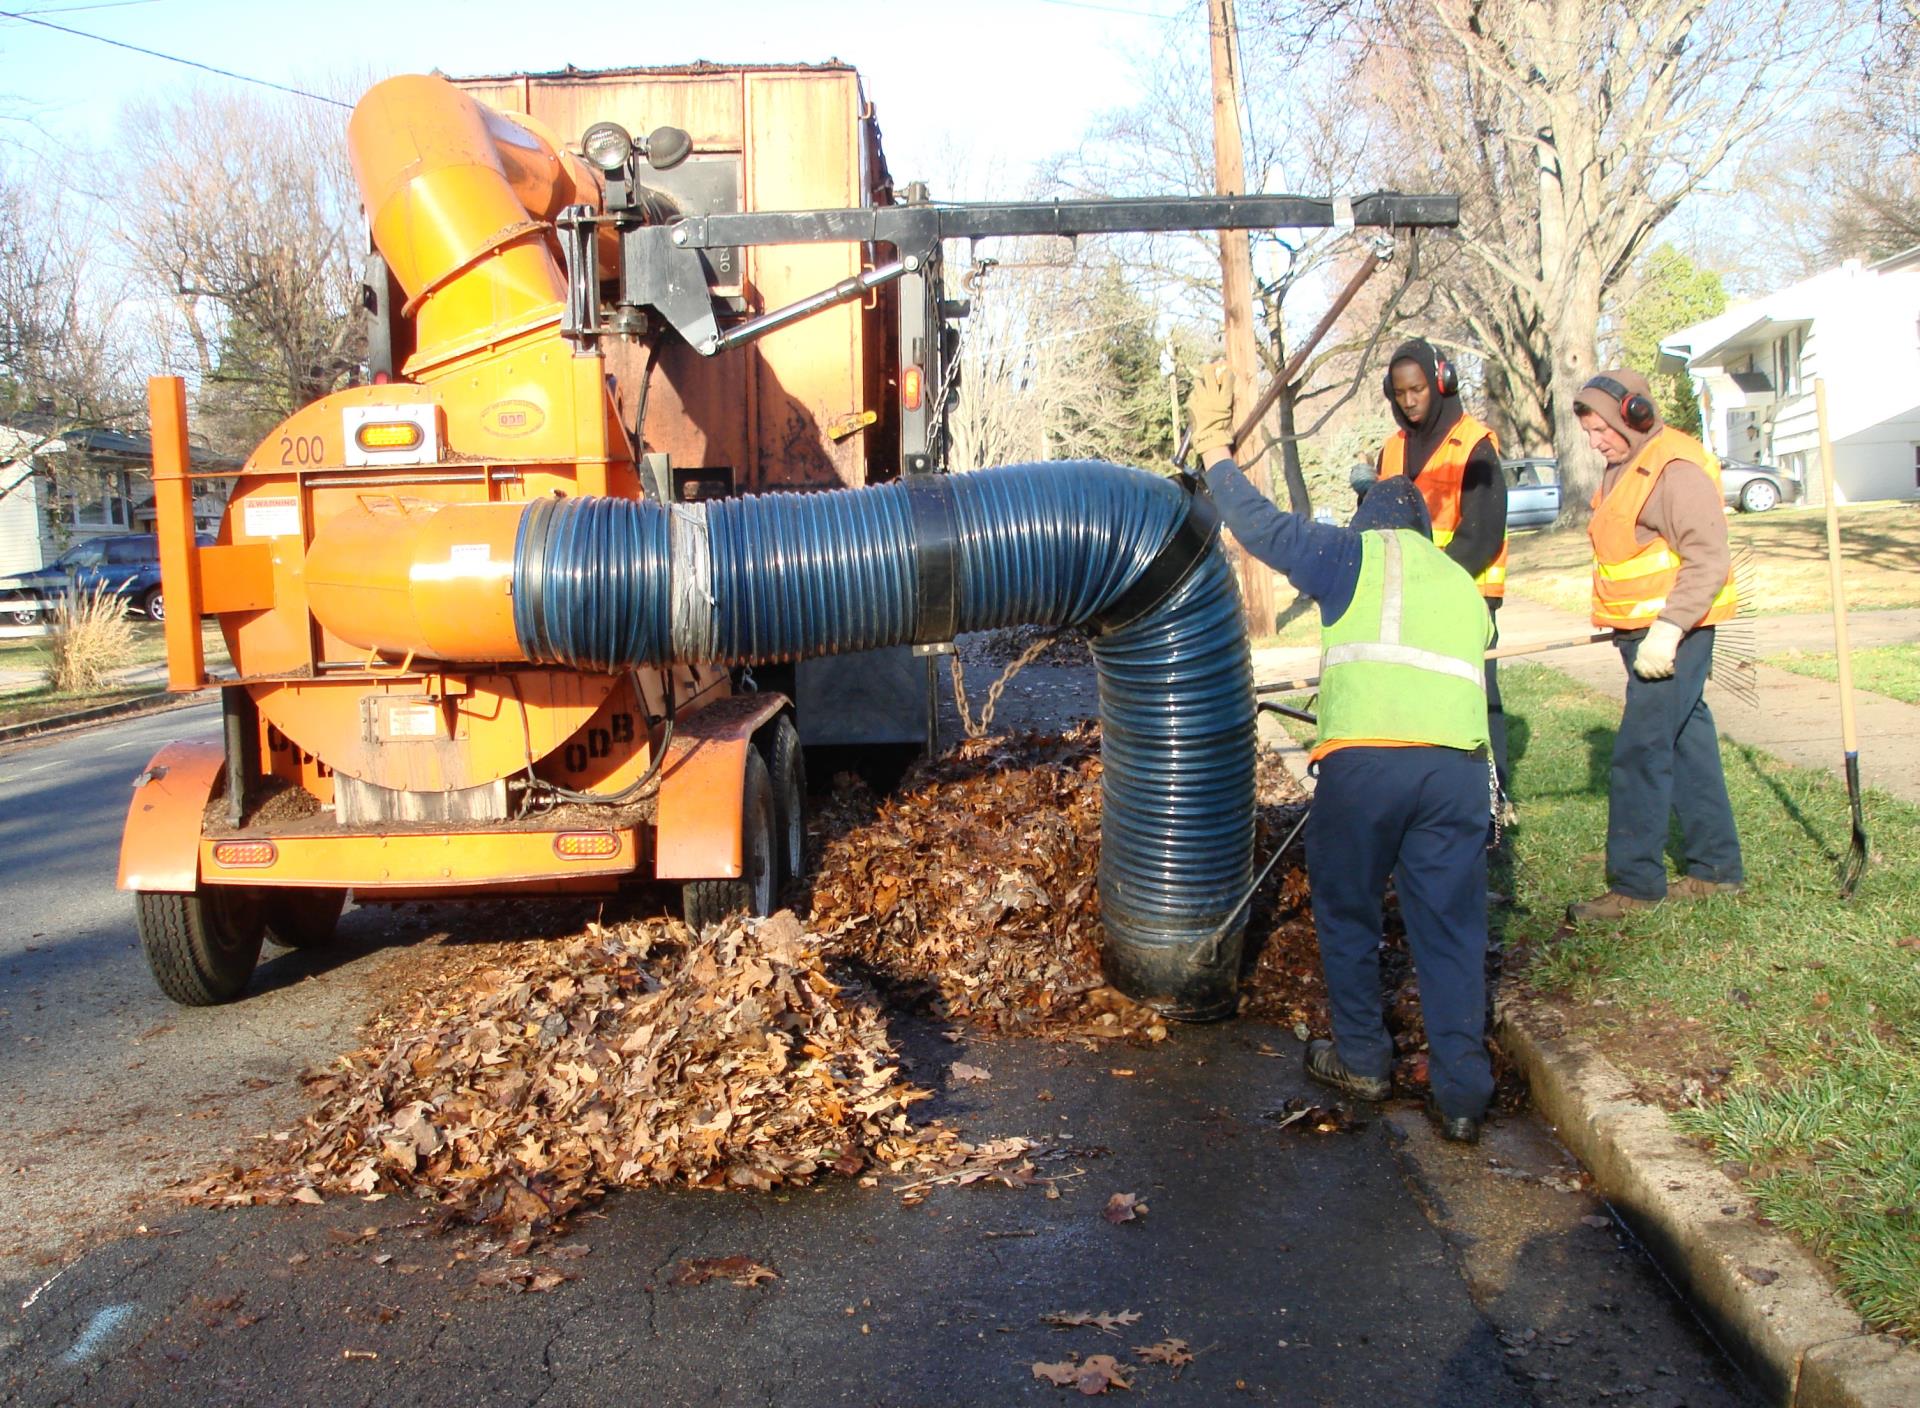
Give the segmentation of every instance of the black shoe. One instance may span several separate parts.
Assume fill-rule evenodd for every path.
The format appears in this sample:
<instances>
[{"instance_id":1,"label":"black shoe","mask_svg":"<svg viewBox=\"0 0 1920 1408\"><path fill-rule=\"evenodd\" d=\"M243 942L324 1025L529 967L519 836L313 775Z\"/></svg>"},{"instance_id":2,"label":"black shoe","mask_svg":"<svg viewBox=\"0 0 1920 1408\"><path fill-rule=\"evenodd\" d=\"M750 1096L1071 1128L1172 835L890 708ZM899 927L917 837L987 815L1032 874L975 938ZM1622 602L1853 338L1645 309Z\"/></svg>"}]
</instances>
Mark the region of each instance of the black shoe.
<instances>
[{"instance_id":1,"label":"black shoe","mask_svg":"<svg viewBox=\"0 0 1920 1408\"><path fill-rule=\"evenodd\" d=\"M1426 1106L1427 1115L1434 1121L1442 1140L1466 1144L1475 1144L1479 1142L1483 1122L1481 1118L1464 1116L1447 1116L1430 1097Z\"/></svg>"},{"instance_id":2,"label":"black shoe","mask_svg":"<svg viewBox=\"0 0 1920 1408\"><path fill-rule=\"evenodd\" d=\"M1341 1062L1332 1040L1318 1039L1308 1043L1305 1058L1305 1072L1308 1078L1341 1091L1362 1101L1379 1102L1387 1100L1391 1094L1391 1079L1367 1077L1353 1072Z\"/></svg>"}]
</instances>

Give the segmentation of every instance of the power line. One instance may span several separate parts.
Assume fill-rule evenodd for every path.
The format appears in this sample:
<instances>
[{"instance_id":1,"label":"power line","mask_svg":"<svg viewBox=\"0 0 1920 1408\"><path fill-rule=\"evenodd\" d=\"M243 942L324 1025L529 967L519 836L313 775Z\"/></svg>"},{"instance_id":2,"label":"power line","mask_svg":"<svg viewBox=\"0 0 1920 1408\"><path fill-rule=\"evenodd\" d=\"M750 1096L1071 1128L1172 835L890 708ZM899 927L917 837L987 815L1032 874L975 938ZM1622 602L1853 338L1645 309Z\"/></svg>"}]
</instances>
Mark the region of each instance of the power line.
<instances>
[{"instance_id":1,"label":"power line","mask_svg":"<svg viewBox=\"0 0 1920 1408\"><path fill-rule=\"evenodd\" d=\"M343 108L351 108L351 104L333 98L171 54L57 24L29 13L0 11L0 17L38 26L143 55L189 67L223 77L272 89L295 96Z\"/></svg>"}]
</instances>

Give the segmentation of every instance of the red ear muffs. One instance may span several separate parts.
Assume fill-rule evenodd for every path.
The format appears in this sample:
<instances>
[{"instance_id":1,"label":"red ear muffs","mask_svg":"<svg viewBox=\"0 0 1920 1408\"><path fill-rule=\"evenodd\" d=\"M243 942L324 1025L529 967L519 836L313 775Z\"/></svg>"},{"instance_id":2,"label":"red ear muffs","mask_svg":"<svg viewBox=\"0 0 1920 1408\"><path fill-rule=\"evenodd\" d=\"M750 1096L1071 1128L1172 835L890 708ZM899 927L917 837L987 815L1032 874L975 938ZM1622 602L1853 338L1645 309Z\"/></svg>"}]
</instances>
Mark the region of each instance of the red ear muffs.
<instances>
[{"instance_id":1,"label":"red ear muffs","mask_svg":"<svg viewBox=\"0 0 1920 1408\"><path fill-rule=\"evenodd\" d=\"M1436 393L1444 398L1458 394L1459 384L1457 373L1448 360L1436 350L1435 354L1434 387Z\"/></svg>"},{"instance_id":2,"label":"red ear muffs","mask_svg":"<svg viewBox=\"0 0 1920 1408\"><path fill-rule=\"evenodd\" d=\"M1623 421L1636 432L1644 433L1653 429L1657 419L1657 411L1652 401L1646 396L1631 391L1613 379L1602 375L1590 379L1587 386L1617 399Z\"/></svg>"}]
</instances>

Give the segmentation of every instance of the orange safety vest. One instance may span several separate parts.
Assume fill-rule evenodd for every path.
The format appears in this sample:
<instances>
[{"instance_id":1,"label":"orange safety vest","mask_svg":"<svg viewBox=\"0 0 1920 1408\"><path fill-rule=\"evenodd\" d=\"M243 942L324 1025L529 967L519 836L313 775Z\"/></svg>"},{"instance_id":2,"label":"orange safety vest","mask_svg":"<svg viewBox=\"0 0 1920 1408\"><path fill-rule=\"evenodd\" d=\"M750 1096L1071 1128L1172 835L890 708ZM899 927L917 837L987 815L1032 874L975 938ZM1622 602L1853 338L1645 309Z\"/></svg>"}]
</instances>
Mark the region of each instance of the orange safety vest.
<instances>
[{"instance_id":1,"label":"orange safety vest","mask_svg":"<svg viewBox=\"0 0 1920 1408\"><path fill-rule=\"evenodd\" d=\"M1456 534L1461 518L1461 496L1465 469L1470 454L1483 438L1490 442L1497 456L1499 445L1493 431L1465 413L1413 480L1427 504L1432 522L1434 544L1444 549ZM1504 598L1508 555L1505 526L1498 556L1474 580L1484 598ZM1401 431L1384 445L1379 473L1382 479L1404 474L1408 432Z\"/></svg>"},{"instance_id":2,"label":"orange safety vest","mask_svg":"<svg viewBox=\"0 0 1920 1408\"><path fill-rule=\"evenodd\" d=\"M1669 594L1681 571L1682 559L1659 535L1642 546L1635 531L1640 514L1668 463L1684 461L1702 466L1718 491L1721 480L1720 462L1697 439L1665 426L1645 443L1608 492L1594 494L1588 534L1595 554L1592 578L1592 621L1596 626L1633 631L1650 626L1665 608ZM1738 603L1730 564L1727 579L1696 626L1717 624L1734 616Z\"/></svg>"}]
</instances>

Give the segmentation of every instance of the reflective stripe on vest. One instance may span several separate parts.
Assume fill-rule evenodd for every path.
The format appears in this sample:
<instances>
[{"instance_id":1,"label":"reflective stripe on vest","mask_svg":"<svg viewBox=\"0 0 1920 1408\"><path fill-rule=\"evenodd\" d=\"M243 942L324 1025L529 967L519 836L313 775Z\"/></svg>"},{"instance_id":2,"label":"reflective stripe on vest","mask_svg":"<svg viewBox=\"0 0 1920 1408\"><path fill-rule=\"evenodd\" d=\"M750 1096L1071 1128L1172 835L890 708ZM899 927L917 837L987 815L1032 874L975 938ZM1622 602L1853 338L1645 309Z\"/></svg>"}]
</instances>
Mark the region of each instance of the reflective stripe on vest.
<instances>
[{"instance_id":1,"label":"reflective stripe on vest","mask_svg":"<svg viewBox=\"0 0 1920 1408\"><path fill-rule=\"evenodd\" d=\"M1434 745L1471 750L1488 741L1483 656L1491 630L1487 608L1470 578L1419 532L1402 530L1362 534L1362 566L1353 601L1337 621L1324 626L1317 755L1331 745L1351 740Z\"/></svg>"},{"instance_id":2,"label":"reflective stripe on vest","mask_svg":"<svg viewBox=\"0 0 1920 1408\"><path fill-rule=\"evenodd\" d=\"M1598 626L1634 631L1651 625L1665 608L1684 562L1660 536L1640 545L1634 526L1667 465L1680 460L1701 465L1718 491L1721 478L1719 461L1697 440L1668 426L1651 436L1620 475L1610 493L1595 492L1589 534L1594 553L1592 577L1592 622ZM1735 615L1737 600L1730 564L1728 577L1696 626L1716 624Z\"/></svg>"},{"instance_id":3,"label":"reflective stripe on vest","mask_svg":"<svg viewBox=\"0 0 1920 1408\"><path fill-rule=\"evenodd\" d=\"M1488 441L1497 458L1498 442L1493 432L1474 417L1463 415L1412 479L1427 504L1432 523L1434 544L1443 549L1455 538L1461 518L1461 499L1467 459L1482 440ZM1492 562L1474 579L1484 596L1502 598L1507 574L1508 544L1503 524L1501 547ZM1387 441L1382 453L1379 477L1383 479L1406 473L1407 432L1401 431Z\"/></svg>"}]
</instances>

